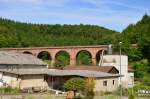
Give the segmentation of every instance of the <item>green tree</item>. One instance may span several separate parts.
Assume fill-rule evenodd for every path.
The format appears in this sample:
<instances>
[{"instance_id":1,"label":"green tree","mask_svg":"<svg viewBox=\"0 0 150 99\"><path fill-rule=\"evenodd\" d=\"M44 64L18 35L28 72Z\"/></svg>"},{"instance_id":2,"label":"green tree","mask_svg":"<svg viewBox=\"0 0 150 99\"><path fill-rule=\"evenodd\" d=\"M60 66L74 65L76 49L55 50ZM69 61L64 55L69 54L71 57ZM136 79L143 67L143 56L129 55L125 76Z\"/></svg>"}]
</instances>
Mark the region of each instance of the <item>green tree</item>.
<instances>
[{"instance_id":1,"label":"green tree","mask_svg":"<svg viewBox=\"0 0 150 99\"><path fill-rule=\"evenodd\" d=\"M70 64L70 57L68 53L64 51L61 51L56 54L55 66L59 68L62 68Z\"/></svg>"},{"instance_id":2,"label":"green tree","mask_svg":"<svg viewBox=\"0 0 150 99\"><path fill-rule=\"evenodd\" d=\"M147 14L143 16L142 20L141 20L135 24L130 25L124 30L123 31L121 35L124 41L125 39L128 43L129 41L129 44L135 44L135 42L138 46L137 47L137 51L135 53L131 53L131 56L136 56L134 55L139 54L139 52L141 53L144 58L147 58L150 62L150 53L149 49L150 51L150 45L149 47L150 43L150 18ZM132 57L134 58L136 57ZM130 53L129 54L130 56Z\"/></svg>"},{"instance_id":3,"label":"green tree","mask_svg":"<svg viewBox=\"0 0 150 99\"><path fill-rule=\"evenodd\" d=\"M84 88L85 82L83 78L77 77L73 77L75 78L72 78L66 81L65 85L64 83L64 88L68 90L79 91L79 90L83 90Z\"/></svg>"},{"instance_id":4,"label":"green tree","mask_svg":"<svg viewBox=\"0 0 150 99\"><path fill-rule=\"evenodd\" d=\"M43 60L50 60L51 58L49 53L45 51L42 51L44 52L39 53L38 58L42 59Z\"/></svg>"},{"instance_id":5,"label":"green tree","mask_svg":"<svg viewBox=\"0 0 150 99\"><path fill-rule=\"evenodd\" d=\"M64 66L68 65L68 59L67 61L65 56L58 56L56 60L55 65L56 67L61 68L66 67Z\"/></svg>"},{"instance_id":6,"label":"green tree","mask_svg":"<svg viewBox=\"0 0 150 99\"><path fill-rule=\"evenodd\" d=\"M77 64L80 65L91 65L92 63L91 56L89 52L85 51L80 51L82 52L78 53L77 58Z\"/></svg>"}]
</instances>

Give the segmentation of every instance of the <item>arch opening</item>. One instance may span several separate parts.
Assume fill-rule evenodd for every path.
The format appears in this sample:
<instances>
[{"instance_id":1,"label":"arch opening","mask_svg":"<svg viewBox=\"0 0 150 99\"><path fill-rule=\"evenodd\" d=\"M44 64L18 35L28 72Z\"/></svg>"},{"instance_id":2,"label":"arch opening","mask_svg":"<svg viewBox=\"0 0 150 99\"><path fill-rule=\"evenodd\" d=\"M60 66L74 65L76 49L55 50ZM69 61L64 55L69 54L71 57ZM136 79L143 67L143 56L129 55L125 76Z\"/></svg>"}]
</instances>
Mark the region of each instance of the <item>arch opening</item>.
<instances>
[{"instance_id":1,"label":"arch opening","mask_svg":"<svg viewBox=\"0 0 150 99\"><path fill-rule=\"evenodd\" d=\"M68 52L64 51L60 51L56 53L55 58L55 67L62 68L68 65L70 65L70 56Z\"/></svg>"},{"instance_id":2,"label":"arch opening","mask_svg":"<svg viewBox=\"0 0 150 99\"><path fill-rule=\"evenodd\" d=\"M100 61L102 57L102 50L101 50L97 52L96 55L96 65L99 65ZM106 55L107 53L106 49L105 51L104 49L103 55Z\"/></svg>"},{"instance_id":3,"label":"arch opening","mask_svg":"<svg viewBox=\"0 0 150 99\"><path fill-rule=\"evenodd\" d=\"M75 64L80 65L92 65L92 56L90 52L85 50L82 50L78 52L76 56L76 61L77 63Z\"/></svg>"},{"instance_id":4,"label":"arch opening","mask_svg":"<svg viewBox=\"0 0 150 99\"><path fill-rule=\"evenodd\" d=\"M50 66L51 66L51 57L50 53L46 51L43 51L39 53L37 57L40 59L41 59Z\"/></svg>"},{"instance_id":5,"label":"arch opening","mask_svg":"<svg viewBox=\"0 0 150 99\"><path fill-rule=\"evenodd\" d=\"M27 51L23 52L25 54L29 54L33 55L31 52Z\"/></svg>"}]
</instances>

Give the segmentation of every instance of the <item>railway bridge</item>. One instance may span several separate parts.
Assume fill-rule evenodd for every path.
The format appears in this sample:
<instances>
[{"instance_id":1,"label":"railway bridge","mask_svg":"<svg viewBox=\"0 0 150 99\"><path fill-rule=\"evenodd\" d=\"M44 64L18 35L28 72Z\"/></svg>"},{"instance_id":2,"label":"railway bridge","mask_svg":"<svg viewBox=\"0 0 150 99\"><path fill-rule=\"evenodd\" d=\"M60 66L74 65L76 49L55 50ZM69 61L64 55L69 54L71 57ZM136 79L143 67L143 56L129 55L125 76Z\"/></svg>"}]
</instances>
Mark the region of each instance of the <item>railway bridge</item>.
<instances>
[{"instance_id":1,"label":"railway bridge","mask_svg":"<svg viewBox=\"0 0 150 99\"><path fill-rule=\"evenodd\" d=\"M70 64L71 66L76 65L77 57L78 54L82 51L86 51L90 54L91 58L92 61L95 66L96 64L96 56L100 54L104 49L105 53L110 54L112 53L112 50L111 45L96 45L94 46L68 46L52 47L36 47L20 48L0 48L0 51L4 51L17 52L22 53L31 54L39 58L41 57L39 57L43 52L47 52L49 55L49 59L51 60L51 64L54 64L55 62L56 57L58 53L63 51L64 52L68 53L70 60Z\"/></svg>"}]
</instances>

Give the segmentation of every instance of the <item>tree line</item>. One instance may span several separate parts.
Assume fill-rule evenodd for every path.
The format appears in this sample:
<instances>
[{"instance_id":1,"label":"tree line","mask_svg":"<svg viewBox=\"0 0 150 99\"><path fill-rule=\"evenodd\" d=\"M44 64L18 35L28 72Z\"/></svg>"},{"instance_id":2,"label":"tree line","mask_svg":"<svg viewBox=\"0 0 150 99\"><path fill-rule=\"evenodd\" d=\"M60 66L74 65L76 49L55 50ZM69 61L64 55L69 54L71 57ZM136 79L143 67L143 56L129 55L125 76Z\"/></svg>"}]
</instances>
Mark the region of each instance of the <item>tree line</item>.
<instances>
[{"instance_id":1,"label":"tree line","mask_svg":"<svg viewBox=\"0 0 150 99\"><path fill-rule=\"evenodd\" d=\"M84 24L76 25L68 25L64 24L64 25L57 24L53 25L45 24L37 24L25 23L17 22L15 21L2 18L0 18L0 47L25 47L52 46L63 46L68 45L66 46L75 45L91 45L108 44L112 43L113 40L116 35L118 35L119 34L115 31L110 30L103 27L98 26L94 25L82 25Z\"/></svg>"}]
</instances>

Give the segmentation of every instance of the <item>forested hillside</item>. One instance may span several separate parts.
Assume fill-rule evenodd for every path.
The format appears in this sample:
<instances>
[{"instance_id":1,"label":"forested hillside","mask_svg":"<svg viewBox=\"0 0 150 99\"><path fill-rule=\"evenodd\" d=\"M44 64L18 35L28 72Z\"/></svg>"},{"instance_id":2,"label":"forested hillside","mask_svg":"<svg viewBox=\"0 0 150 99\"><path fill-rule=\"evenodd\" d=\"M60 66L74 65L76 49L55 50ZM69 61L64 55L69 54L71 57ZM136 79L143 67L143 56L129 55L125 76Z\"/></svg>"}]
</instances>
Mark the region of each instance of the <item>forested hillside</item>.
<instances>
[{"instance_id":1,"label":"forested hillside","mask_svg":"<svg viewBox=\"0 0 150 99\"><path fill-rule=\"evenodd\" d=\"M142 59L143 58L148 58L150 61L150 53L149 49L150 45L150 16L146 15L144 15L142 19L143 20L141 20L135 24L131 24L125 29L124 29L122 33L118 33L115 31L110 30L103 27L98 26L94 25L82 25L84 24L76 25L63 25L55 24L57 25L40 24L22 23L11 20L0 18L0 48L5 47L31 47L54 46L58 46L83 45L90 45L109 44L113 44L114 48L114 51L118 52L119 46L120 45L118 45L120 41L123 42L121 46L122 46L122 51L123 53L128 55L129 57L129 61L137 61ZM138 49L133 48L130 44L137 44L138 48Z\"/></svg>"},{"instance_id":2,"label":"forested hillside","mask_svg":"<svg viewBox=\"0 0 150 99\"><path fill-rule=\"evenodd\" d=\"M135 24L131 24L121 33L122 41L126 43L126 45L133 44L137 44L138 48L138 49L141 53L143 56L144 57L148 58L150 61L150 16L146 15L144 15L142 19L143 20L141 20ZM136 54L138 54L137 52Z\"/></svg>"},{"instance_id":3,"label":"forested hillside","mask_svg":"<svg viewBox=\"0 0 150 99\"><path fill-rule=\"evenodd\" d=\"M150 16L146 15L144 15L142 19L143 20L141 20L135 24L130 24L121 34L121 39L124 43L123 47L125 52L130 56L129 59L130 60L131 60L130 64L131 64L135 71L135 78L141 82L139 87L141 87L145 89L150 89L150 78L149 80L150 74ZM137 44L137 49L135 49L131 48L131 44Z\"/></svg>"},{"instance_id":4,"label":"forested hillside","mask_svg":"<svg viewBox=\"0 0 150 99\"><path fill-rule=\"evenodd\" d=\"M94 25L82 25L84 24L76 25L58 25L60 24L53 25L39 24L35 24L16 22L11 20L0 18L0 47L31 47L35 46L36 47L41 46L39 47L46 46L63 46L68 45L66 46L75 45L93 45L104 44L108 44L112 43L116 35L118 35L118 33L114 31L107 29L106 28Z\"/></svg>"}]
</instances>

